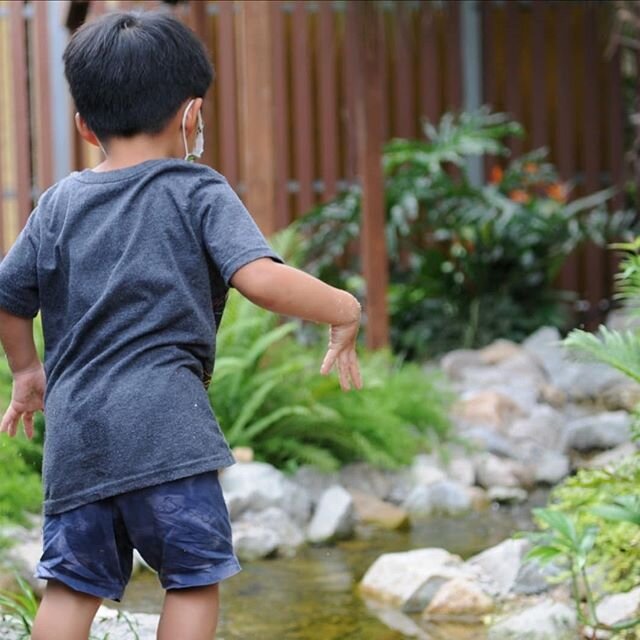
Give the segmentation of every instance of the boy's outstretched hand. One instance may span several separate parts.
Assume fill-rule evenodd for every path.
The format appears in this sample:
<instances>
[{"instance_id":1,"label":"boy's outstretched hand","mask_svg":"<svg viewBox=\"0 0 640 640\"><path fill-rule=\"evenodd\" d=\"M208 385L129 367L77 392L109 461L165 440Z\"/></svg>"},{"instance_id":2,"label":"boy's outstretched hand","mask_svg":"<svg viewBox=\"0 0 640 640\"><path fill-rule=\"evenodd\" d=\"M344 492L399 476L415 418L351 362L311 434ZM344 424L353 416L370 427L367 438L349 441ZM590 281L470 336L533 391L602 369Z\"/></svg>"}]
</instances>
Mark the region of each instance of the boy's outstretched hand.
<instances>
[{"instance_id":1,"label":"boy's outstretched hand","mask_svg":"<svg viewBox=\"0 0 640 640\"><path fill-rule=\"evenodd\" d=\"M320 370L323 375L327 375L336 364L342 390L347 391L354 387L358 389L362 389L362 381L356 351L356 340L359 328L359 320L350 323L334 325L330 327L329 345Z\"/></svg>"},{"instance_id":2,"label":"boy's outstretched hand","mask_svg":"<svg viewBox=\"0 0 640 640\"><path fill-rule=\"evenodd\" d=\"M30 439L34 436L34 412L44 409L44 396L46 383L43 366L39 366L19 372L14 373L14 378L11 402L0 423L0 432L6 432L11 437L16 435L20 419L22 419L26 436Z\"/></svg>"}]
</instances>

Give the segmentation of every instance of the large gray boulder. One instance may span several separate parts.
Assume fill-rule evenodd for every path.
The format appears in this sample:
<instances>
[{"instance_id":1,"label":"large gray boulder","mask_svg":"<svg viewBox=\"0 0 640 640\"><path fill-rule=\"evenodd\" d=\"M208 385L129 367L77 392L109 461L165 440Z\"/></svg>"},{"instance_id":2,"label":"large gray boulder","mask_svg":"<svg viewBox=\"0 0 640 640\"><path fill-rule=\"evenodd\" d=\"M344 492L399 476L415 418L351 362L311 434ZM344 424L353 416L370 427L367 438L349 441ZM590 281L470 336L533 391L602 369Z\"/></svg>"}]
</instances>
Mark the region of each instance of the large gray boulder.
<instances>
[{"instance_id":1,"label":"large gray boulder","mask_svg":"<svg viewBox=\"0 0 640 640\"><path fill-rule=\"evenodd\" d=\"M350 537L353 533L355 522L355 511L353 499L350 493L339 485L335 485L325 491L321 497L307 531L307 539L313 543L323 543Z\"/></svg>"},{"instance_id":2,"label":"large gray boulder","mask_svg":"<svg viewBox=\"0 0 640 640\"><path fill-rule=\"evenodd\" d=\"M453 516L468 512L472 507L472 500L466 486L450 480L442 480L429 485L418 485L411 492L403 505L412 517L427 516L437 514Z\"/></svg>"},{"instance_id":3,"label":"large gray boulder","mask_svg":"<svg viewBox=\"0 0 640 640\"><path fill-rule=\"evenodd\" d=\"M517 487L526 486L533 483L533 470L527 466L514 460L499 457L489 453L483 453L475 457L476 474L478 483L485 488L489 489L492 487Z\"/></svg>"},{"instance_id":4,"label":"large gray boulder","mask_svg":"<svg viewBox=\"0 0 640 640\"><path fill-rule=\"evenodd\" d=\"M267 556L275 553L280 556L291 557L304 542L304 534L302 530L281 507L270 507L262 511L256 512L250 511L243 514L240 519L234 523L234 542L238 555L243 559L249 560Z\"/></svg>"},{"instance_id":5,"label":"large gray boulder","mask_svg":"<svg viewBox=\"0 0 640 640\"><path fill-rule=\"evenodd\" d=\"M527 562L524 558L530 546L529 542L525 540L508 539L484 551L469 559L466 564L473 569L479 572L482 586L489 593L501 599L511 593L531 594L546 591L549 587L545 577L546 572L537 564Z\"/></svg>"},{"instance_id":6,"label":"large gray boulder","mask_svg":"<svg viewBox=\"0 0 640 640\"><path fill-rule=\"evenodd\" d=\"M628 620L632 620L640 615L640 586L627 592L605 596L598 604L596 608L597 617L600 622L610 626Z\"/></svg>"},{"instance_id":7,"label":"large gray boulder","mask_svg":"<svg viewBox=\"0 0 640 640\"><path fill-rule=\"evenodd\" d=\"M308 521L311 509L311 499L305 490L297 486L281 472L271 465L261 462L249 462L235 465L225 470L220 476L220 482L232 520L236 519L245 511L260 511L273 506L280 507L286 510L293 520L302 525Z\"/></svg>"},{"instance_id":8,"label":"large gray boulder","mask_svg":"<svg viewBox=\"0 0 640 640\"><path fill-rule=\"evenodd\" d=\"M572 359L561 343L561 337L559 332L556 328L544 327L537 331L524 341L523 346L531 355L540 361L552 384L566 393L569 398L578 401L597 398L603 394L607 388L623 379L624 376L612 368L604 364L578 362Z\"/></svg>"},{"instance_id":9,"label":"large gray boulder","mask_svg":"<svg viewBox=\"0 0 640 640\"><path fill-rule=\"evenodd\" d=\"M564 446L565 450L587 451L609 449L622 445L630 440L631 417L626 411L614 411L584 416L571 421L567 426L564 436Z\"/></svg>"},{"instance_id":10,"label":"large gray boulder","mask_svg":"<svg viewBox=\"0 0 640 640\"><path fill-rule=\"evenodd\" d=\"M575 610L566 605L548 600L515 613L506 616L498 620L488 631L487 640L576 640L578 634Z\"/></svg>"},{"instance_id":11,"label":"large gray boulder","mask_svg":"<svg viewBox=\"0 0 640 640\"><path fill-rule=\"evenodd\" d=\"M563 430L565 419L561 413L550 406L542 404L536 404L528 416L516 419L509 428L508 437L516 442L532 442L546 448L551 449L561 446Z\"/></svg>"},{"instance_id":12,"label":"large gray boulder","mask_svg":"<svg viewBox=\"0 0 640 640\"><path fill-rule=\"evenodd\" d=\"M320 470L316 467L309 465L304 465L298 469L291 477L291 479L295 485L300 487L307 492L311 500L313 508L317 505L321 496L325 490L334 485L339 484L339 474L335 472L327 472Z\"/></svg>"},{"instance_id":13,"label":"large gray boulder","mask_svg":"<svg viewBox=\"0 0 640 640\"><path fill-rule=\"evenodd\" d=\"M379 557L367 571L360 584L360 591L367 597L402 608L406 612L420 612L427 606L442 585L453 578L473 578L475 574L473 568L465 568L460 558L443 549L435 548L425 548L406 552L385 554Z\"/></svg>"},{"instance_id":14,"label":"large gray boulder","mask_svg":"<svg viewBox=\"0 0 640 640\"><path fill-rule=\"evenodd\" d=\"M394 480L392 472L378 468L364 462L349 463L341 469L339 473L340 484L347 489L359 491L372 495L382 500L386 500L391 491Z\"/></svg>"}]
</instances>

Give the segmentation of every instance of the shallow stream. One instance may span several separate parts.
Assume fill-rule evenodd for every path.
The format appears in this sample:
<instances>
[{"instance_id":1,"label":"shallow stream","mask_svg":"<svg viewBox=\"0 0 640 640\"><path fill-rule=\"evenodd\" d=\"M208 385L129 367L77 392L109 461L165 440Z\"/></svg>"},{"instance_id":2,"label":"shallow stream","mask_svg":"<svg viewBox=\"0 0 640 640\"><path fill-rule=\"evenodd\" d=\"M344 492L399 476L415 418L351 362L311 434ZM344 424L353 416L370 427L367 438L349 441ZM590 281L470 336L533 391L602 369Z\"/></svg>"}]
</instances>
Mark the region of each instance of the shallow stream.
<instances>
[{"instance_id":1,"label":"shallow stream","mask_svg":"<svg viewBox=\"0 0 640 640\"><path fill-rule=\"evenodd\" d=\"M399 640L408 637L380 622L374 610L369 609L357 592L358 583L368 568L380 554L429 547L442 547L465 558L500 542L518 530L531 528L531 507L544 504L546 496L541 493L526 504L511 508L492 509L458 518L434 518L413 526L410 531L390 532L364 528L359 530L358 539L341 543L333 547L311 547L300 550L295 558L266 560L243 563L244 571L223 583L221 590L221 616L217 640ZM144 572L132 580L120 607L129 611L155 613L160 612L163 594L154 575ZM480 627L466 625L441 625L428 627L422 626L433 640L483 640L485 634Z\"/></svg>"}]
</instances>

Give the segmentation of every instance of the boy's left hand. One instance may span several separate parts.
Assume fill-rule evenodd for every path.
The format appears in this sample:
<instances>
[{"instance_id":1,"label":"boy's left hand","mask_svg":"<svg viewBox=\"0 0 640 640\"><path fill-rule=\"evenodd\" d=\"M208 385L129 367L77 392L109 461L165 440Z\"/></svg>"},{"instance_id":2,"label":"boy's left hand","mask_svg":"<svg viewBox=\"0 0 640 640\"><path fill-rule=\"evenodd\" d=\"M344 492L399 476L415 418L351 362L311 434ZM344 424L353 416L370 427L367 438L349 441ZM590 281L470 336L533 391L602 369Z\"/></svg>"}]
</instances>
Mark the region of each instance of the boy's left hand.
<instances>
[{"instance_id":1,"label":"boy's left hand","mask_svg":"<svg viewBox=\"0 0 640 640\"><path fill-rule=\"evenodd\" d=\"M46 385L46 381L43 367L40 365L14 374L14 378L11 402L0 423L0 432L6 432L11 438L16 435L20 419L22 419L26 436L30 439L34 436L34 412L44 409L44 397Z\"/></svg>"}]
</instances>

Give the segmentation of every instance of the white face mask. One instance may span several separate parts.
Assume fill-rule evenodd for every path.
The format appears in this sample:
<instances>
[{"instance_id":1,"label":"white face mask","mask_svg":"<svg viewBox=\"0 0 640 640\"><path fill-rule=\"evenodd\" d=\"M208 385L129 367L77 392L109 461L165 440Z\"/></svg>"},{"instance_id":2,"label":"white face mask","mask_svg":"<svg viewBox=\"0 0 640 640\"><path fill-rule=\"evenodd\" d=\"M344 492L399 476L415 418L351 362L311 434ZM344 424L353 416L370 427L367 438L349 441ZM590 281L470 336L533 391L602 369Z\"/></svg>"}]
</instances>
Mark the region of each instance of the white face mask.
<instances>
[{"instance_id":1,"label":"white face mask","mask_svg":"<svg viewBox=\"0 0 640 640\"><path fill-rule=\"evenodd\" d=\"M191 100L185 109L182 120L182 133L185 152L185 160L190 161L194 161L202 156L204 149L204 125L200 111L198 111L197 118L197 131L194 149L189 152L186 135L185 126L187 116L195 100Z\"/></svg>"}]
</instances>

